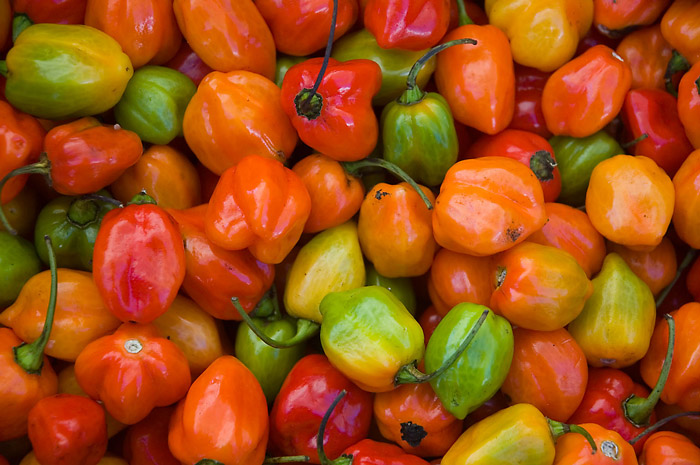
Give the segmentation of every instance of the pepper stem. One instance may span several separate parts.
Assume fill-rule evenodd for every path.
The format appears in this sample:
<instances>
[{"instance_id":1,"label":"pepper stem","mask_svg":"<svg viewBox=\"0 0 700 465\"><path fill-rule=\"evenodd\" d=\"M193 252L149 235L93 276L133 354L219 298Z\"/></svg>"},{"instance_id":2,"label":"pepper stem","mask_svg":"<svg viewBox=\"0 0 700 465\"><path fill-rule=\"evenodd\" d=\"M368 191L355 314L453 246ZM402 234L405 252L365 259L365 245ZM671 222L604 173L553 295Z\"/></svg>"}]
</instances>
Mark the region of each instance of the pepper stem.
<instances>
[{"instance_id":1,"label":"pepper stem","mask_svg":"<svg viewBox=\"0 0 700 465\"><path fill-rule=\"evenodd\" d=\"M70 204L67 213L67 218L69 222L79 227L84 227L93 222L97 219L100 208L95 200L83 198L74 198Z\"/></svg>"},{"instance_id":2,"label":"pepper stem","mask_svg":"<svg viewBox=\"0 0 700 465\"><path fill-rule=\"evenodd\" d=\"M677 90L672 80L673 75L681 71L685 72L690 69L690 65L686 58L681 55L677 50L673 50L672 56L669 61L666 70L664 77L665 85L667 91L677 98L678 94Z\"/></svg>"},{"instance_id":3,"label":"pepper stem","mask_svg":"<svg viewBox=\"0 0 700 465\"><path fill-rule=\"evenodd\" d=\"M0 194L8 180L16 176L31 174L41 174L45 176L51 185L50 173L51 163L46 156L43 156L38 162L15 169L9 172L0 182ZM11 226L5 215L4 211L0 207L0 220L6 231L13 235L17 235L17 231Z\"/></svg>"},{"instance_id":4,"label":"pepper stem","mask_svg":"<svg viewBox=\"0 0 700 465\"><path fill-rule=\"evenodd\" d=\"M378 158L366 158L364 159L352 162L340 162L343 167L349 174L354 175L361 169L371 167L380 167L385 169L397 177L408 183L420 196L424 202L428 210L432 210L433 206L427 196L419 186L406 172L396 165L386 160Z\"/></svg>"},{"instance_id":5,"label":"pepper stem","mask_svg":"<svg viewBox=\"0 0 700 465\"><path fill-rule=\"evenodd\" d=\"M689 411L687 412L683 412L669 416L657 422L645 430L635 437L628 441L630 445L633 445L644 437L654 432L662 427L668 423L677 419L687 416L700 416L700 411Z\"/></svg>"},{"instance_id":6,"label":"pepper stem","mask_svg":"<svg viewBox=\"0 0 700 465\"><path fill-rule=\"evenodd\" d=\"M276 286L273 284L249 315L254 318L266 318L267 320L274 321L281 319L282 317L278 302L277 295Z\"/></svg>"},{"instance_id":7,"label":"pepper stem","mask_svg":"<svg viewBox=\"0 0 700 465\"><path fill-rule=\"evenodd\" d=\"M317 91L323 79L330 58L332 46L334 39L334 34L337 22L338 4L338 0L333 0L333 10L330 29L329 36L326 46L323 62L313 88L310 89L306 88L299 92L294 99L297 114L313 120L319 116L323 105L323 100Z\"/></svg>"},{"instance_id":8,"label":"pepper stem","mask_svg":"<svg viewBox=\"0 0 700 465\"><path fill-rule=\"evenodd\" d=\"M245 311L242 307L237 297L233 297L231 300L243 320L256 335L260 339L266 344L277 349L281 349L293 347L304 342L315 335L319 331L320 325L310 320L300 319L296 320L297 326L295 335L285 341L278 341L268 336L259 328L255 322Z\"/></svg>"},{"instance_id":9,"label":"pepper stem","mask_svg":"<svg viewBox=\"0 0 700 465\"><path fill-rule=\"evenodd\" d=\"M429 381L434 378L439 376L446 371L467 348L483 324L489 313L487 308L481 315L475 324L471 329L457 350L436 370L429 374L425 374L419 371L415 366L415 362L402 366L397 373L394 379L394 385L397 386L403 384L416 384Z\"/></svg>"},{"instance_id":10,"label":"pepper stem","mask_svg":"<svg viewBox=\"0 0 700 465\"><path fill-rule=\"evenodd\" d=\"M554 177L554 171L557 166L557 163L550 152L546 150L538 150L531 156L529 165L539 181L551 181Z\"/></svg>"},{"instance_id":11,"label":"pepper stem","mask_svg":"<svg viewBox=\"0 0 700 465\"><path fill-rule=\"evenodd\" d=\"M418 74L425 64L434 56L438 53L446 49L455 45L466 45L464 44L476 45L477 41L470 38L464 38L447 42L436 46L431 49L424 55L416 61L409 72L407 79L407 90L399 97L398 102L404 105L411 105L421 101L425 94L417 86L416 82Z\"/></svg>"},{"instance_id":12,"label":"pepper stem","mask_svg":"<svg viewBox=\"0 0 700 465\"><path fill-rule=\"evenodd\" d=\"M595 441L587 430L577 425L564 423L552 420L547 417L547 420L550 430L552 436L555 442L560 436L569 433L577 433L583 435L590 444L593 454L597 453L597 447Z\"/></svg>"},{"instance_id":13,"label":"pepper stem","mask_svg":"<svg viewBox=\"0 0 700 465\"><path fill-rule=\"evenodd\" d=\"M325 453L324 448L324 439L326 426L334 409L347 393L344 389L336 397L325 413L320 424L316 439L317 450L321 465L351 465L353 461L352 455L342 455L335 460L330 460Z\"/></svg>"},{"instance_id":14,"label":"pepper stem","mask_svg":"<svg viewBox=\"0 0 700 465\"><path fill-rule=\"evenodd\" d=\"M667 380L671 366L673 355L675 339L675 323L673 317L668 314L663 314L669 327L669 340L666 355L662 367L660 375L653 390L647 398L637 396L633 394L624 401L622 405L625 418L638 428L648 425L655 406L659 400L663 389Z\"/></svg>"},{"instance_id":15,"label":"pepper stem","mask_svg":"<svg viewBox=\"0 0 700 465\"><path fill-rule=\"evenodd\" d=\"M686 254L678 269L674 278L662 291L656 301L656 307L659 308L666 298L679 279L682 273L692 262L697 252L697 249L693 249L691 248Z\"/></svg>"},{"instance_id":16,"label":"pepper stem","mask_svg":"<svg viewBox=\"0 0 700 465\"><path fill-rule=\"evenodd\" d=\"M462 26L466 25L475 24L474 23L468 15L466 9L465 5L463 0L457 0L457 4L459 12L459 25Z\"/></svg>"},{"instance_id":17,"label":"pepper stem","mask_svg":"<svg viewBox=\"0 0 700 465\"><path fill-rule=\"evenodd\" d=\"M44 239L46 244L49 262L51 277L51 285L49 303L43 329L38 339L30 344L23 343L18 346L13 348L15 362L23 368L28 374L40 374L43 366L44 349L48 342L53 325L57 296L57 271L55 254L52 247L52 243L49 236L45 234Z\"/></svg>"},{"instance_id":18,"label":"pepper stem","mask_svg":"<svg viewBox=\"0 0 700 465\"><path fill-rule=\"evenodd\" d=\"M81 199L88 200L100 201L102 202L111 204L118 208L122 208L124 207L123 203L116 199L103 195L96 193L90 194L85 194L81 196Z\"/></svg>"},{"instance_id":19,"label":"pepper stem","mask_svg":"<svg viewBox=\"0 0 700 465\"><path fill-rule=\"evenodd\" d=\"M134 196L126 205L140 205L149 204L158 205L155 199L146 193L146 190L144 189Z\"/></svg>"},{"instance_id":20,"label":"pepper stem","mask_svg":"<svg viewBox=\"0 0 700 465\"><path fill-rule=\"evenodd\" d=\"M13 44L19 35L30 26L35 23L24 13L19 13L14 16L12 24L12 38Z\"/></svg>"},{"instance_id":21,"label":"pepper stem","mask_svg":"<svg viewBox=\"0 0 700 465\"><path fill-rule=\"evenodd\" d=\"M218 461L211 459L206 459L206 458L197 462L195 465L224 465L224 464Z\"/></svg>"},{"instance_id":22,"label":"pepper stem","mask_svg":"<svg viewBox=\"0 0 700 465\"><path fill-rule=\"evenodd\" d=\"M646 133L644 133L640 135L640 136L633 140L623 144L621 144L622 149L626 149L648 138L650 136Z\"/></svg>"},{"instance_id":23,"label":"pepper stem","mask_svg":"<svg viewBox=\"0 0 700 465\"><path fill-rule=\"evenodd\" d=\"M310 462L310 456L299 455L301 456L290 456L272 457L268 457L263 461L263 465L268 464L288 463L305 462Z\"/></svg>"}]
</instances>

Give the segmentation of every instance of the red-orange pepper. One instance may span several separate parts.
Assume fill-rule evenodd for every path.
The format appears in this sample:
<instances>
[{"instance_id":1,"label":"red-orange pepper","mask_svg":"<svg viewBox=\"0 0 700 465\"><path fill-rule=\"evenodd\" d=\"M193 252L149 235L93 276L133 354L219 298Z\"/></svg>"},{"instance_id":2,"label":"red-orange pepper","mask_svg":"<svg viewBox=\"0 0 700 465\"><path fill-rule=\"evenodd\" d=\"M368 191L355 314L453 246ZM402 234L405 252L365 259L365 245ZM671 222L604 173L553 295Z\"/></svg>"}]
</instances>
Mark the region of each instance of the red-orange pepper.
<instances>
[{"instance_id":1,"label":"red-orange pepper","mask_svg":"<svg viewBox=\"0 0 700 465\"><path fill-rule=\"evenodd\" d=\"M672 46L663 38L659 24L638 30L627 35L617 46L616 51L625 61L630 68L632 77L631 88L655 88L664 89L665 83L664 78L667 67L672 55Z\"/></svg>"},{"instance_id":2,"label":"red-orange pepper","mask_svg":"<svg viewBox=\"0 0 700 465\"><path fill-rule=\"evenodd\" d=\"M624 34L624 30L630 28L647 25L654 23L669 4L671 0L633 0L629 1L605 0L594 0L594 14L593 23L600 31L607 35L614 37Z\"/></svg>"},{"instance_id":3,"label":"red-orange pepper","mask_svg":"<svg viewBox=\"0 0 700 465\"><path fill-rule=\"evenodd\" d=\"M573 433L568 433L558 439L555 446L555 456L553 465L637 465L636 455L632 446L614 431L606 429L594 423L585 423L577 426L585 429L594 438L598 451L593 455L590 443L581 434Z\"/></svg>"},{"instance_id":4,"label":"red-orange pepper","mask_svg":"<svg viewBox=\"0 0 700 465\"><path fill-rule=\"evenodd\" d=\"M15 14L24 13L35 23L79 24L84 22L87 0L11 0Z\"/></svg>"},{"instance_id":5,"label":"red-orange pepper","mask_svg":"<svg viewBox=\"0 0 700 465\"><path fill-rule=\"evenodd\" d=\"M168 436L170 420L175 407L154 408L149 415L141 421L129 427L124 438L123 455L130 465L182 465L171 452L168 446Z\"/></svg>"},{"instance_id":6,"label":"red-orange pepper","mask_svg":"<svg viewBox=\"0 0 700 465\"><path fill-rule=\"evenodd\" d=\"M206 65L198 55L194 52L186 41L182 41L180 48L173 58L164 65L168 67L176 70L186 75L198 86L205 76L213 71L210 67Z\"/></svg>"},{"instance_id":7,"label":"red-orange pepper","mask_svg":"<svg viewBox=\"0 0 700 465\"><path fill-rule=\"evenodd\" d=\"M171 341L161 336L157 328L150 324L123 323L115 333L92 342L82 351L75 363L75 375L80 386L90 397L101 401L108 412L117 420L126 424L134 424L142 420L156 407L170 405L182 399L190 388L191 376L187 360L183 352Z\"/></svg>"},{"instance_id":8,"label":"red-orange pepper","mask_svg":"<svg viewBox=\"0 0 700 465\"><path fill-rule=\"evenodd\" d=\"M673 225L676 233L685 243L696 249L700 248L700 201L700 192L696 187L700 181L700 150L694 150L683 163L676 174L673 178L673 184L675 195L675 203L673 211Z\"/></svg>"},{"instance_id":9,"label":"red-orange pepper","mask_svg":"<svg viewBox=\"0 0 700 465\"><path fill-rule=\"evenodd\" d=\"M450 18L450 0L369 0L364 10L364 25L372 33L380 47L387 49L394 48L417 51L425 50L437 44L447 31Z\"/></svg>"},{"instance_id":10,"label":"red-orange pepper","mask_svg":"<svg viewBox=\"0 0 700 465\"><path fill-rule=\"evenodd\" d=\"M690 141L696 149L700 149L700 62L694 65L690 70L685 73L680 82L678 92L678 99L677 103L678 115L685 129L685 133Z\"/></svg>"},{"instance_id":11,"label":"red-orange pepper","mask_svg":"<svg viewBox=\"0 0 700 465\"><path fill-rule=\"evenodd\" d=\"M515 100L513 117L508 128L528 131L539 135L545 138L551 137L551 132L547 129L542 110L542 101L541 103L543 89L550 74L536 69L527 67L520 65L515 65Z\"/></svg>"},{"instance_id":12,"label":"red-orange pepper","mask_svg":"<svg viewBox=\"0 0 700 465\"><path fill-rule=\"evenodd\" d=\"M694 0L675 0L665 13L661 20L661 31L664 37L669 43L676 50L692 64L694 64L700 61L700 4Z\"/></svg>"},{"instance_id":13,"label":"red-orange pepper","mask_svg":"<svg viewBox=\"0 0 700 465\"><path fill-rule=\"evenodd\" d=\"M309 194L300 178L291 170L285 167L278 161L256 155L251 155L242 159L237 165L226 170L220 178L209 202L205 219L205 231L209 239L218 246L228 250L239 250L247 248L259 260L265 263L276 264L282 262L300 238L311 209L311 200Z\"/></svg>"},{"instance_id":14,"label":"red-orange pepper","mask_svg":"<svg viewBox=\"0 0 700 465\"><path fill-rule=\"evenodd\" d=\"M678 433L669 431L660 431L650 435L644 446L641 454L639 457L639 465L674 465L693 464L700 463L700 448L696 445L688 438Z\"/></svg>"},{"instance_id":15,"label":"red-orange pepper","mask_svg":"<svg viewBox=\"0 0 700 465\"><path fill-rule=\"evenodd\" d=\"M447 249L440 249L434 257L427 285L430 298L438 314L444 316L453 307L462 302L468 302L488 306L493 289L493 284L491 270L493 266L491 257L476 257L451 251Z\"/></svg>"}]
</instances>

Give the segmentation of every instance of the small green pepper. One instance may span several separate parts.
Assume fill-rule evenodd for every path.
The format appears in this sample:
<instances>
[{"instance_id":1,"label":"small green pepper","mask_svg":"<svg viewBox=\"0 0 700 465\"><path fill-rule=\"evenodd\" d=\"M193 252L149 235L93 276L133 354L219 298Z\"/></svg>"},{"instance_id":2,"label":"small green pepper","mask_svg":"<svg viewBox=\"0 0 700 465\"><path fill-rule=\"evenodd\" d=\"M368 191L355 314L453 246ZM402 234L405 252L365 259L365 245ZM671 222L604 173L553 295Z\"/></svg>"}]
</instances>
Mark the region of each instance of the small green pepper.
<instances>
[{"instance_id":1,"label":"small green pepper","mask_svg":"<svg viewBox=\"0 0 700 465\"><path fill-rule=\"evenodd\" d=\"M186 107L196 91L196 87L189 77L176 70L160 66L144 66L136 71L129 82L121 99L114 108L115 119L125 129L135 132L143 141L161 145L168 144L176 137L182 135L182 126Z\"/></svg>"},{"instance_id":2,"label":"small green pepper","mask_svg":"<svg viewBox=\"0 0 700 465\"><path fill-rule=\"evenodd\" d=\"M286 73L291 67L308 59L310 57L301 56L279 55L277 57L276 65L275 84L281 88L284 77Z\"/></svg>"},{"instance_id":3,"label":"small green pepper","mask_svg":"<svg viewBox=\"0 0 700 465\"><path fill-rule=\"evenodd\" d=\"M41 271L41 263L32 244L24 238L11 234L5 231L0 231L0 309L4 309L13 303L16 299L25 283L33 276Z\"/></svg>"},{"instance_id":4,"label":"small green pepper","mask_svg":"<svg viewBox=\"0 0 700 465\"><path fill-rule=\"evenodd\" d=\"M412 283L410 278L390 278L380 275L370 262L366 265L366 286L372 286L374 285L383 287L387 289L398 298L412 315L416 315L416 297L414 292Z\"/></svg>"},{"instance_id":5,"label":"small green pepper","mask_svg":"<svg viewBox=\"0 0 700 465\"><path fill-rule=\"evenodd\" d=\"M48 203L41 211L37 219L34 234L34 243L39 256L44 263L48 264L48 255L44 235L51 237L58 267L92 271L92 260L94 244L102 219L106 213L116 207L116 203L94 196L83 196L79 197L61 196Z\"/></svg>"}]
</instances>

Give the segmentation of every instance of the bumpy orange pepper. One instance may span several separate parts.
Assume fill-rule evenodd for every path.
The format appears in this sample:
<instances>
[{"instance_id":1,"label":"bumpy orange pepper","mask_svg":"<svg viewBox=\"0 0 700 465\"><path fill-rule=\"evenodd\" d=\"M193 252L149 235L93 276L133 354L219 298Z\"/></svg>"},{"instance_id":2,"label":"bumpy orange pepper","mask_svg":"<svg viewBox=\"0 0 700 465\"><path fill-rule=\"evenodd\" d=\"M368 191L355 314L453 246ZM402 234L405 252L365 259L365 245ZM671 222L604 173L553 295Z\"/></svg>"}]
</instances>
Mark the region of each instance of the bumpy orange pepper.
<instances>
[{"instance_id":1,"label":"bumpy orange pepper","mask_svg":"<svg viewBox=\"0 0 700 465\"><path fill-rule=\"evenodd\" d=\"M629 1L605 0L594 0L594 16L593 21L595 26L603 33L612 37L618 36L625 33L624 29L648 25L654 23L669 4L671 0L633 0Z\"/></svg>"},{"instance_id":2,"label":"bumpy orange pepper","mask_svg":"<svg viewBox=\"0 0 700 465\"><path fill-rule=\"evenodd\" d=\"M678 433L669 431L661 431L652 434L645 443L641 454L639 457L639 465L667 465L700 463L700 448L696 445L688 438Z\"/></svg>"},{"instance_id":3,"label":"bumpy orange pepper","mask_svg":"<svg viewBox=\"0 0 700 465\"><path fill-rule=\"evenodd\" d=\"M700 201L700 193L696 187L700 181L700 150L695 150L683 163L673 179L673 185L675 192L676 203L673 213L673 224L676 232L680 238L693 248L700 249Z\"/></svg>"},{"instance_id":4,"label":"bumpy orange pepper","mask_svg":"<svg viewBox=\"0 0 700 465\"><path fill-rule=\"evenodd\" d=\"M661 20L661 30L664 37L672 46L676 50L692 64L694 64L700 61L700 4L694 0L675 0L665 13Z\"/></svg>"},{"instance_id":5,"label":"bumpy orange pepper","mask_svg":"<svg viewBox=\"0 0 700 465\"><path fill-rule=\"evenodd\" d=\"M632 79L631 84L631 89L642 88L656 88L663 89L665 84L664 78L667 67L672 55L672 46L663 38L659 24L638 30L627 35L617 46L616 51L630 67Z\"/></svg>"},{"instance_id":6,"label":"bumpy orange pepper","mask_svg":"<svg viewBox=\"0 0 700 465\"><path fill-rule=\"evenodd\" d=\"M450 0L369 0L364 10L364 25L372 33L380 47L387 49L395 48L409 50L419 51L427 49L437 44L447 31L450 18Z\"/></svg>"}]
</instances>

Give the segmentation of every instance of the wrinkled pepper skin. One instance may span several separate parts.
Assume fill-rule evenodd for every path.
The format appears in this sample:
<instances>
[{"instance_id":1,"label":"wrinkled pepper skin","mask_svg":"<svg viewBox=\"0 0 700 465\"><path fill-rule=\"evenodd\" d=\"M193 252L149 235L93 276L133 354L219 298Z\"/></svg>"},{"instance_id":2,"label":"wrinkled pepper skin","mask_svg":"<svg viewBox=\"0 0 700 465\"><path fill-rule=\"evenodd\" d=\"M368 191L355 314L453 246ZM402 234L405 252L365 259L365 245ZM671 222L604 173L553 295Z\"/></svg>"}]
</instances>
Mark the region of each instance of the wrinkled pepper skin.
<instances>
[{"instance_id":1,"label":"wrinkled pepper skin","mask_svg":"<svg viewBox=\"0 0 700 465\"><path fill-rule=\"evenodd\" d=\"M577 433L567 433L557 440L555 448L555 456L553 465L638 465L634 448L616 432L605 428L593 423L584 423L579 425L590 433L597 447L597 451L593 455L591 447L585 437Z\"/></svg>"},{"instance_id":2,"label":"wrinkled pepper skin","mask_svg":"<svg viewBox=\"0 0 700 465\"><path fill-rule=\"evenodd\" d=\"M21 237L13 235L5 231L0 231L0 276L0 309L4 309L12 304L17 298L26 282L41 271L41 263L34 248L30 242Z\"/></svg>"},{"instance_id":3,"label":"wrinkled pepper skin","mask_svg":"<svg viewBox=\"0 0 700 465\"><path fill-rule=\"evenodd\" d=\"M387 49L395 48L414 51L424 50L437 44L447 31L450 19L450 0L422 0L418 1L402 0L369 0L364 9L364 26L372 33L380 47Z\"/></svg>"},{"instance_id":4,"label":"wrinkled pepper skin","mask_svg":"<svg viewBox=\"0 0 700 465\"><path fill-rule=\"evenodd\" d=\"M176 137L182 135L182 126L186 107L196 91L194 83L186 76L178 71L163 66L145 66L136 71L128 83L123 96L114 108L115 118L121 126L138 134L142 141L157 144L166 144L170 142Z\"/></svg>"},{"instance_id":5,"label":"wrinkled pepper skin","mask_svg":"<svg viewBox=\"0 0 700 465\"><path fill-rule=\"evenodd\" d=\"M414 455L408 454L395 445L382 442L375 441L371 439L364 439L343 451L343 455L352 456L353 460L352 463L356 465L428 465L428 462Z\"/></svg>"},{"instance_id":6,"label":"wrinkled pepper skin","mask_svg":"<svg viewBox=\"0 0 700 465\"><path fill-rule=\"evenodd\" d=\"M371 392L385 392L394 388L394 377L402 366L422 360L424 352L424 336L420 325L393 294L385 288L377 286L369 286L356 289L328 294L320 303L319 309L323 317L320 335L321 343L329 361L345 375L362 389Z\"/></svg>"},{"instance_id":7,"label":"wrinkled pepper skin","mask_svg":"<svg viewBox=\"0 0 700 465\"><path fill-rule=\"evenodd\" d=\"M37 217L34 233L34 244L38 254L44 263L48 265L48 254L44 239L45 234L51 237L58 267L92 271L92 260L95 241L102 220L105 214L117 207L113 203L97 199L65 196L61 196L47 203Z\"/></svg>"},{"instance_id":8,"label":"wrinkled pepper skin","mask_svg":"<svg viewBox=\"0 0 700 465\"><path fill-rule=\"evenodd\" d=\"M552 135L547 128L542 111L542 104L541 102L542 92L550 73L545 73L533 68L515 65L515 107L513 117L508 127L511 129L516 129L531 132L548 139Z\"/></svg>"},{"instance_id":9,"label":"wrinkled pepper skin","mask_svg":"<svg viewBox=\"0 0 700 465\"><path fill-rule=\"evenodd\" d=\"M520 2L513 0L487 0L484 5L490 23L504 31L510 41L514 62L544 71L554 71L572 58L579 42L586 34L591 26L594 11L593 0L542 0L526 2Z\"/></svg>"},{"instance_id":10,"label":"wrinkled pepper skin","mask_svg":"<svg viewBox=\"0 0 700 465\"><path fill-rule=\"evenodd\" d=\"M5 96L12 105L22 111L38 117L50 119L66 119L99 114L111 108L119 101L133 72L133 66L116 41L106 34L91 27L79 25L35 24L23 31L6 57L8 71Z\"/></svg>"},{"instance_id":11,"label":"wrinkled pepper skin","mask_svg":"<svg viewBox=\"0 0 700 465\"><path fill-rule=\"evenodd\" d=\"M507 320L489 311L488 315L468 347L446 371L429 382L447 410L459 419L463 419L493 396L503 383L508 373L514 352L514 342L512 329ZM451 309L439 323L428 343L425 353L425 368L427 373L431 373L441 366L458 348L487 307L469 303L461 303Z\"/></svg>"},{"instance_id":12,"label":"wrinkled pepper skin","mask_svg":"<svg viewBox=\"0 0 700 465\"><path fill-rule=\"evenodd\" d=\"M262 465L268 440L269 424L265 397L259 384L251 372L238 360L232 356L222 356L212 363L194 382L184 398L178 403L170 423L168 442L172 454L182 463L193 465L204 459L216 460L227 465Z\"/></svg>"}]
</instances>

